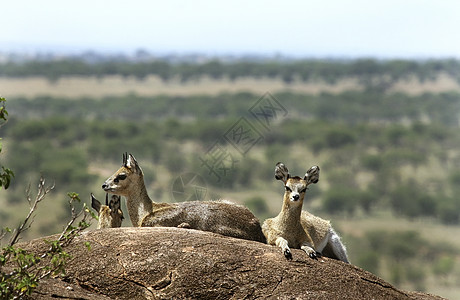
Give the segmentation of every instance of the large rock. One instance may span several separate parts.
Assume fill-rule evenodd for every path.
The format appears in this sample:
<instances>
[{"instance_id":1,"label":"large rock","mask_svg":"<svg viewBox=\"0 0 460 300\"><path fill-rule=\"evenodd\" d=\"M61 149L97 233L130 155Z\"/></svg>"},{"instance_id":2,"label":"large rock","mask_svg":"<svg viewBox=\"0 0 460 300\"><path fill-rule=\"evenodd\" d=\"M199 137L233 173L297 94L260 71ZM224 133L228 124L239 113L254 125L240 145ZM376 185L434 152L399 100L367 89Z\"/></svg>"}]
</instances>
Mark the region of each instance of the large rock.
<instances>
[{"instance_id":1,"label":"large rock","mask_svg":"<svg viewBox=\"0 0 460 300\"><path fill-rule=\"evenodd\" d=\"M427 294L401 291L374 275L350 264L346 264L332 259L313 260L300 250L292 250L293 260L288 262L278 248L260 243L221 236L217 234L187 229L159 227L155 228L119 228L98 230L84 233L73 241L66 249L74 258L67 265L67 276L63 278L52 278L43 280L31 298L38 299L70 298L75 299L249 299L261 298L295 299L443 299ZM42 239L37 239L20 246L32 250L39 250L47 248ZM92 244L90 252L84 244L87 240Z\"/></svg>"}]
</instances>

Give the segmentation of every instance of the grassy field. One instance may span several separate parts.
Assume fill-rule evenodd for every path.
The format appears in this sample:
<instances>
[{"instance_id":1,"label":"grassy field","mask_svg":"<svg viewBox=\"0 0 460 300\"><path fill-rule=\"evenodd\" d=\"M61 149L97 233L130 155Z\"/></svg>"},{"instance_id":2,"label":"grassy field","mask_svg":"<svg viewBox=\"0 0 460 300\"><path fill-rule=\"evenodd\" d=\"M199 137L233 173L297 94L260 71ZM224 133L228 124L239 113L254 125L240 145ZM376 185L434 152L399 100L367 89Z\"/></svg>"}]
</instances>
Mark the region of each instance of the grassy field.
<instances>
[{"instance_id":1,"label":"grassy field","mask_svg":"<svg viewBox=\"0 0 460 300\"><path fill-rule=\"evenodd\" d=\"M280 79L260 78L262 79L251 78L237 79L233 81L226 79L216 80L206 77L198 81L191 81L183 83L177 79L173 79L165 83L159 77L149 76L144 80L138 80L133 77L125 78L121 76L108 76L100 78L94 77L78 77L65 77L56 81L50 81L43 77L19 78L6 78L0 77L0 92L3 97L12 98L22 96L30 98L43 95L70 98L114 96L132 93L142 96L169 95L175 96L198 95L218 95L222 93L231 93L243 91L262 94L268 91L272 93L283 91L288 91L311 94L318 94L322 92L339 93L350 90L362 90L363 86L358 80L353 78L341 80L332 85L322 81L304 82L298 80L288 85ZM414 78L397 82L390 90L390 92L401 92L413 95L429 92L436 93L446 91L460 91L460 83L445 74L440 74L436 80L421 82Z\"/></svg>"},{"instance_id":2,"label":"grassy field","mask_svg":"<svg viewBox=\"0 0 460 300\"><path fill-rule=\"evenodd\" d=\"M363 237L366 231L384 230L392 233L408 231L413 231L417 232L428 241L436 245L441 249L448 247L454 247L460 250L460 240L456 238L460 235L460 227L456 226L446 226L433 221L421 220L410 220L395 217L389 213L383 213L382 215L376 216L364 216L357 218L339 218L333 219L333 225L339 229L345 240L353 238L358 240ZM448 299L460 299L460 255L457 255L454 269L451 274L444 276L440 276L430 275L426 280L424 287L430 293L440 295ZM391 276L388 271L380 275L391 283ZM357 246L348 244L354 248L349 248L350 252L350 258L353 264L353 250ZM403 284L400 287L407 290L413 289L413 287Z\"/></svg>"},{"instance_id":3,"label":"grassy field","mask_svg":"<svg viewBox=\"0 0 460 300\"><path fill-rule=\"evenodd\" d=\"M86 96L96 98L113 95L125 95L131 93L145 96L162 95L218 95L224 92L233 93L239 91L247 91L259 94L269 91L273 93L286 90L307 94L317 94L322 92L335 93L351 90L360 90L364 87L354 78L343 80L333 85L322 82L310 82L304 83L299 81L289 84L277 79L262 79L246 78L233 81L204 78L198 81L182 83L177 79L164 83L159 78L151 76L141 81L131 78L113 76L100 78L92 77L88 78L70 77L51 82L44 78L15 79L11 78L0 78L0 95L13 102L16 97L24 96L31 98L42 95L61 96L69 100ZM425 218L411 220L396 216L384 209L370 215L358 213L352 217L345 215L327 216L320 209L320 197L313 197L305 202L305 207L322 217L331 219L334 226L342 236L349 249L351 261L356 263L361 241L368 232L383 230L392 233L413 231L419 233L422 238L441 250L447 248L460 249L460 227L443 225L435 220ZM264 174L260 174L249 189L223 190L207 185L206 199L224 198L242 204L251 199L259 197L266 201L267 211L260 219L274 216L280 211L283 188L275 179L265 180ZM65 194L53 192L41 205L35 217L33 225L23 239L37 238L44 227L58 233L64 223L58 216L66 213ZM155 180L151 177L145 176L150 196L158 202L173 202L172 183L180 174L170 173L164 163L155 164L147 161L140 161L145 174L155 174ZM429 275L423 285L426 291L452 299L460 299L460 252L455 258L453 271L445 276ZM326 165L334 158L330 152L326 151L314 155L300 144L292 146L283 158L276 158L284 161L295 175L301 175L311 164ZM446 75L441 75L437 80L421 83L414 79L397 82L390 91L398 91L417 96L426 92L436 93L450 91L460 91L460 84ZM104 193L101 188L103 181L119 168L121 161L120 149L120 163L107 163L103 161L91 161L88 172L98 177L91 184L90 188L99 199L103 199ZM428 156L429 163L415 170L409 166L402 168L400 173L409 177L416 173L418 182L428 182L432 177L443 178L445 170L439 167L439 163L430 161ZM28 205L25 200L19 205L9 206L3 197L0 197L0 219L3 213L19 221L26 213ZM325 192L330 187L329 170L325 167L318 187ZM264 149L254 147L249 154L251 159L263 162L265 155ZM180 145L187 154L199 152L204 146L192 143ZM359 184L364 186L372 179L365 171L357 175ZM383 267L382 277L388 281L392 282L391 272ZM131 226L124 201L122 208L126 217L123 226ZM399 287L413 290L414 286L403 283ZM8 154L8 140L3 142L4 153ZM89 195L81 195L82 200L89 204ZM33 188L38 178L28 178ZM458 156L458 151L454 149L449 155ZM17 224L6 224L12 228ZM90 230L96 229L94 223Z\"/></svg>"}]
</instances>

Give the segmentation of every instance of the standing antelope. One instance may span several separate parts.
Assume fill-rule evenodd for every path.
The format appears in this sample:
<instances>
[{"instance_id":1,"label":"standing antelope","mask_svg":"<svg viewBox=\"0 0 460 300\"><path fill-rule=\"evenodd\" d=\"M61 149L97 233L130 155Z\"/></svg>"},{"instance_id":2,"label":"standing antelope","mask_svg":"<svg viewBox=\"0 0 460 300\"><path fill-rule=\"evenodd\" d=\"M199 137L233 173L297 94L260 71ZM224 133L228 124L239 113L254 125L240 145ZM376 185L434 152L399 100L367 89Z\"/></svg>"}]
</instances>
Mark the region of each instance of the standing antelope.
<instances>
[{"instance_id":1,"label":"standing antelope","mask_svg":"<svg viewBox=\"0 0 460 300\"><path fill-rule=\"evenodd\" d=\"M328 257L340 260L348 263L349 262L345 248L340 239L328 221L320 218L302 210L303 200L308 186L312 183L316 184L319 180L320 167L314 166L308 170L303 178L297 176L291 177L287 168L283 163L277 163L275 169L275 179L283 181L285 188L282 210L276 217L265 220L262 227L263 232L267 239L267 243L281 247L282 251L286 258L292 259L292 255L289 247L302 249L312 258L317 258L317 253Z\"/></svg>"},{"instance_id":2,"label":"standing antelope","mask_svg":"<svg viewBox=\"0 0 460 300\"><path fill-rule=\"evenodd\" d=\"M105 181L102 188L107 192L126 197L128 212L133 226L138 227L153 227L157 226L176 227L184 227L217 233L227 236L256 241L265 243L265 237L262 232L259 220L245 207L226 201L196 201L176 203L157 203L151 200L146 189L142 170L132 154L124 154L122 167Z\"/></svg>"},{"instance_id":3,"label":"standing antelope","mask_svg":"<svg viewBox=\"0 0 460 300\"><path fill-rule=\"evenodd\" d=\"M114 195L111 196L110 203L108 200L108 194L106 193L105 205L102 205L95 197L91 192L91 198L92 202L91 205L98 213L98 217L99 217L97 229L104 228L110 228L121 227L122 222L124 218L123 213L121 209L120 196Z\"/></svg>"}]
</instances>

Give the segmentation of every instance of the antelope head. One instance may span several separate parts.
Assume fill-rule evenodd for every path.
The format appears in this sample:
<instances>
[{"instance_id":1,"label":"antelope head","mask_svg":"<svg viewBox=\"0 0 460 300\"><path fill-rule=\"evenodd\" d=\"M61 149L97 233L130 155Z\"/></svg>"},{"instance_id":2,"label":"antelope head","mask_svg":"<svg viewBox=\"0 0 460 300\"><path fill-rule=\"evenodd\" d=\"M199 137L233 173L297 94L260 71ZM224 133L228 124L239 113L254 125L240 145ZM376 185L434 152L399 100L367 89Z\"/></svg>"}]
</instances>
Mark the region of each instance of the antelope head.
<instances>
[{"instance_id":1,"label":"antelope head","mask_svg":"<svg viewBox=\"0 0 460 300\"><path fill-rule=\"evenodd\" d=\"M296 203L302 205L306 190L311 183L315 184L319 181L319 177L320 169L318 166L313 166L308 170L303 178L296 176L291 177L289 173L288 168L282 163L280 162L276 164L275 171L275 179L280 180L284 183L285 188L284 199L285 203L290 205Z\"/></svg>"},{"instance_id":2,"label":"antelope head","mask_svg":"<svg viewBox=\"0 0 460 300\"><path fill-rule=\"evenodd\" d=\"M111 228L120 227L124 218L123 213L121 209L121 202L120 204L121 197L116 195L112 195L109 203L108 194L106 194L105 205L102 205L95 197L91 192L91 204L92 208L96 210L98 214L99 218L98 227L96 228Z\"/></svg>"},{"instance_id":3,"label":"antelope head","mask_svg":"<svg viewBox=\"0 0 460 300\"><path fill-rule=\"evenodd\" d=\"M103 183L102 188L105 191L114 194L123 196L127 196L131 187L137 186L140 179L143 183L143 173L141 169L133 155L125 153L123 156L123 162L121 167L111 176Z\"/></svg>"}]
</instances>

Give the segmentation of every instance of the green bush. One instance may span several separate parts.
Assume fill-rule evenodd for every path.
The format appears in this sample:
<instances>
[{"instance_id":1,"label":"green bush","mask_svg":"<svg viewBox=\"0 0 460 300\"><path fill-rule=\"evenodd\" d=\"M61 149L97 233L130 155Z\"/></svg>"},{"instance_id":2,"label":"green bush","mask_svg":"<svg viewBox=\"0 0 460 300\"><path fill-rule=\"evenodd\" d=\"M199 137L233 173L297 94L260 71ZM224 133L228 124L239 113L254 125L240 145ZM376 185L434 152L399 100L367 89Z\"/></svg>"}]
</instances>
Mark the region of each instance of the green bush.
<instances>
[{"instance_id":1,"label":"green bush","mask_svg":"<svg viewBox=\"0 0 460 300\"><path fill-rule=\"evenodd\" d=\"M356 263L360 266L384 278L388 278L391 283L400 286L405 286L410 285L415 289L422 291L426 289L426 280L430 275L429 271L432 270L438 275L446 275L451 273L454 267L452 260L458 251L457 249L446 246L440 249L438 244L432 242L422 237L417 231L395 231L374 230L366 232L364 236L359 238L359 249L355 249ZM425 262L420 265L420 261Z\"/></svg>"},{"instance_id":2,"label":"green bush","mask_svg":"<svg viewBox=\"0 0 460 300\"><path fill-rule=\"evenodd\" d=\"M378 172L385 166L385 162L384 158L381 155L371 154L370 155L366 155L361 158L361 163L363 167L371 171Z\"/></svg>"},{"instance_id":3,"label":"green bush","mask_svg":"<svg viewBox=\"0 0 460 300\"><path fill-rule=\"evenodd\" d=\"M408 183L402 184L397 187L391 192L389 193L391 206L394 211L405 216L409 217L428 216L432 216L436 214L437 206L438 204L435 197L430 195L414 182L410 182Z\"/></svg>"},{"instance_id":4,"label":"green bush","mask_svg":"<svg viewBox=\"0 0 460 300\"><path fill-rule=\"evenodd\" d=\"M356 264L368 271L375 274L378 274L380 266L380 258L379 254L375 251L364 251L364 253L360 254L357 260Z\"/></svg>"},{"instance_id":5,"label":"green bush","mask_svg":"<svg viewBox=\"0 0 460 300\"><path fill-rule=\"evenodd\" d=\"M352 188L336 186L324 193L322 204L323 209L327 212L333 214L342 214L353 215L357 207L358 199L360 192Z\"/></svg>"},{"instance_id":6,"label":"green bush","mask_svg":"<svg viewBox=\"0 0 460 300\"><path fill-rule=\"evenodd\" d=\"M438 258L437 258L433 267L433 271L436 275L441 276L446 276L450 274L451 274L455 267L455 263L456 261L454 257L448 255L444 255Z\"/></svg>"},{"instance_id":7,"label":"green bush","mask_svg":"<svg viewBox=\"0 0 460 300\"><path fill-rule=\"evenodd\" d=\"M436 214L442 223L447 224L458 224L460 221L460 199L453 197L439 197Z\"/></svg>"},{"instance_id":8,"label":"green bush","mask_svg":"<svg viewBox=\"0 0 460 300\"><path fill-rule=\"evenodd\" d=\"M257 216L262 220L263 219L267 218L269 214L269 210L266 202L264 198L256 196L248 199L244 201L244 204Z\"/></svg>"}]
</instances>

